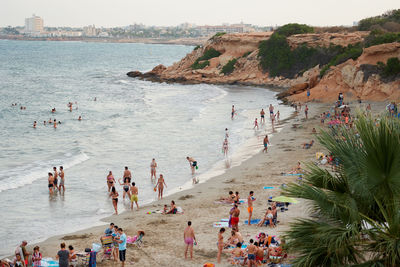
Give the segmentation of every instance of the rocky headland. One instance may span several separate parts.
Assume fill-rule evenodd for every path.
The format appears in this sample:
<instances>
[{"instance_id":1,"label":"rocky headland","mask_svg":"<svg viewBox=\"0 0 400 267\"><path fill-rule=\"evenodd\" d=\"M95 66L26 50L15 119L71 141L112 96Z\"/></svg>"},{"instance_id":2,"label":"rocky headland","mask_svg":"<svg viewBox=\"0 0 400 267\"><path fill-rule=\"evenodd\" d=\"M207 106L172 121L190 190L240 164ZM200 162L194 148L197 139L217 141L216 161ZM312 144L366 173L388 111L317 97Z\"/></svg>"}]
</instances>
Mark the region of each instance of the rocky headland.
<instances>
[{"instance_id":1,"label":"rocky headland","mask_svg":"<svg viewBox=\"0 0 400 267\"><path fill-rule=\"evenodd\" d=\"M249 33L237 34L223 34L214 36L188 54L184 58L170 66L159 65L149 72L130 71L128 76L156 82L195 84L199 83L220 84L235 84L281 88L280 98L291 101L307 101L306 91L310 90L311 98L323 102L336 99L339 92L344 93L347 98L369 100L396 100L400 98L400 76L382 77L382 65L390 58L400 58L400 42L385 43L361 48L359 54L346 59L347 47L358 47L370 36L370 31L354 31L356 32L324 33L303 33L286 36L286 42L292 51L301 51L297 54L308 56L307 51L329 51L333 47L343 47L345 53L335 56L346 60L338 64L316 64L291 75L273 75L260 64L260 44L270 39L274 32ZM209 57L210 51L215 51L213 55ZM309 56L316 57L315 53Z\"/></svg>"}]
</instances>

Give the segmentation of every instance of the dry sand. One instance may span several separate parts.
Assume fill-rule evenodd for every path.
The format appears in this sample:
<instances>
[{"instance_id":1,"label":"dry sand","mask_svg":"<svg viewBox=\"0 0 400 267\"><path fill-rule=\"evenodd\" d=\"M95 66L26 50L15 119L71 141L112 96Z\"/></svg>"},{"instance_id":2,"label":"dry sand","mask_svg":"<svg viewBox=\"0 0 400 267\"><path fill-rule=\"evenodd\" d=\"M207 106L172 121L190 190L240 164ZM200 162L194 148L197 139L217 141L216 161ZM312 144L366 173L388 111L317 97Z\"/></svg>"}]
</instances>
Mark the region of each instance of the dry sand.
<instances>
[{"instance_id":1,"label":"dry sand","mask_svg":"<svg viewBox=\"0 0 400 267\"><path fill-rule=\"evenodd\" d=\"M270 139L271 145L267 153L262 152L262 140L260 140L260 153L246 161L239 166L228 169L225 174L215 177L188 190L177 193L144 207L139 211L131 211L104 219L107 223L112 222L123 228L127 236L134 236L138 230L142 230L146 233L143 246L139 248L128 245L126 266L200 266L207 262L216 263L217 249L216 245L219 228L213 228L212 224L223 218L228 218L231 206L213 203L216 199L228 196L228 191L239 191L241 198L247 198L249 191L253 190L255 198L253 218L262 218L267 208L267 197L280 195L279 185L296 181L296 176L282 176L281 172L289 172L299 162L315 161L315 153L322 150L318 143L308 150L302 149L301 144L315 138L312 133L312 127L320 128L319 113L328 110L329 105L313 103L309 105L310 111L308 120L304 120L304 107L298 116L294 116L285 122L282 130ZM285 212L278 212L279 225L275 228L242 225L248 216L246 203L240 206L240 231L246 242L260 232L279 236L286 231L293 219L307 216L307 206L302 201L289 206L289 210ZM74 246L77 251L82 251L93 243L99 243L99 238L107 226L98 226L71 234L53 237L39 244L44 257L55 256L61 242ZM184 261L184 251L183 232L189 220L192 221L198 243L194 248L194 261ZM148 211L162 210L164 204L169 204L172 199L184 210L184 214L178 215L147 214ZM121 266L111 261L105 261L98 266ZM228 256L224 256L222 262L219 266L230 266L227 261ZM226 229L224 241L230 236L230 230ZM274 186L274 189L263 189L264 186ZM302 127L293 128L294 123Z\"/></svg>"}]
</instances>

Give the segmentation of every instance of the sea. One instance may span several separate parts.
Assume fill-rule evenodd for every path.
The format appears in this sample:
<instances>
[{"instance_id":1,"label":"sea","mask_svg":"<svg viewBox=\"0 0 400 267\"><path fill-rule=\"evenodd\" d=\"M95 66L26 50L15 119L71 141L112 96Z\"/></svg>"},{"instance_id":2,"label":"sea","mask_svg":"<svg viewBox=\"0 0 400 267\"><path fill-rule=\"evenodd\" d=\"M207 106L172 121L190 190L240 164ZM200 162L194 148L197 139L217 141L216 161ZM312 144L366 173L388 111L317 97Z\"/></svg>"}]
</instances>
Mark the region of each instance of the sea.
<instances>
[{"instance_id":1,"label":"sea","mask_svg":"<svg viewBox=\"0 0 400 267\"><path fill-rule=\"evenodd\" d=\"M130 78L125 74L132 70L148 71L158 64L172 65L194 49L190 46L150 44L74 42L24 41L0 40L0 222L0 258L13 253L16 246L24 239L31 244L55 235L65 234L105 223L100 220L113 214L113 207L107 191L106 176L111 170L117 180L122 178L124 167L128 166L139 189L139 204L144 205L156 200L157 195L153 190L154 185L150 178L150 163L153 157L158 164L157 173L163 173L167 186L165 194L169 194L192 187L192 175L186 155L196 159L199 167L195 176L201 184L263 150L262 141L265 134L273 135L269 119L257 129L253 129L255 119L263 107L268 117L268 105L273 104L281 119L290 116L292 109L279 103L275 97L276 92L264 88L200 84L188 85L157 83ZM66 193L49 195L47 184L47 172L64 165ZM226 127L229 133L229 154L226 158L221 150ZM118 185L116 189L120 194L119 213L129 209L129 200L122 200L122 187ZM56 129L47 123L50 119L60 121ZM231 120L231 105L236 107L236 116ZM66 105L70 102L74 103L72 112ZM33 128L33 122L37 120L37 127Z\"/></svg>"}]
</instances>

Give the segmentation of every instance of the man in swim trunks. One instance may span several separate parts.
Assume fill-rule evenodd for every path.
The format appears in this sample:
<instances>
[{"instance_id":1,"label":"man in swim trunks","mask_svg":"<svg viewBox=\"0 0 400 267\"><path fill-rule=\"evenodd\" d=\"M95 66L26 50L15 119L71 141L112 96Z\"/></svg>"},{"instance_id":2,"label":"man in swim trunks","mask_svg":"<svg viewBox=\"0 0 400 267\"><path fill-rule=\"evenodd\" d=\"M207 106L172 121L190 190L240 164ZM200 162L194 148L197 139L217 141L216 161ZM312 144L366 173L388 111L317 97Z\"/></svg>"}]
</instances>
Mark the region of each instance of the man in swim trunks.
<instances>
[{"instance_id":1,"label":"man in swim trunks","mask_svg":"<svg viewBox=\"0 0 400 267\"><path fill-rule=\"evenodd\" d=\"M131 195L131 210L133 210L133 202L135 202L137 207L137 210L139 210L138 201L138 189L135 185L135 182L132 182L132 185L130 189Z\"/></svg>"},{"instance_id":2,"label":"man in swim trunks","mask_svg":"<svg viewBox=\"0 0 400 267\"><path fill-rule=\"evenodd\" d=\"M231 118L232 119L233 119L235 114L235 110L234 105L232 105Z\"/></svg>"},{"instance_id":3,"label":"man in swim trunks","mask_svg":"<svg viewBox=\"0 0 400 267\"><path fill-rule=\"evenodd\" d=\"M250 191L247 201L248 203L248 212L249 214L248 225L252 224L251 223L251 219L253 211L253 201L257 200L253 197L254 193L253 191Z\"/></svg>"},{"instance_id":4,"label":"man in swim trunks","mask_svg":"<svg viewBox=\"0 0 400 267\"><path fill-rule=\"evenodd\" d=\"M268 135L266 135L263 141L264 149L264 150L266 153L268 148L269 142Z\"/></svg>"},{"instance_id":5,"label":"man in swim trunks","mask_svg":"<svg viewBox=\"0 0 400 267\"><path fill-rule=\"evenodd\" d=\"M60 182L59 187L60 193L61 191L61 186L63 190L65 193L64 179L64 175L63 166L61 166L59 167L60 171L59 174L60 178Z\"/></svg>"},{"instance_id":6,"label":"man in swim trunks","mask_svg":"<svg viewBox=\"0 0 400 267\"><path fill-rule=\"evenodd\" d=\"M127 166L125 166L125 169L123 175L124 179L124 183L127 177L128 179L128 183L132 182L131 181L132 176L130 171L129 171Z\"/></svg>"},{"instance_id":7,"label":"man in swim trunks","mask_svg":"<svg viewBox=\"0 0 400 267\"><path fill-rule=\"evenodd\" d=\"M262 109L260 113L261 119L260 118L260 123L265 123L265 113L263 109Z\"/></svg>"},{"instance_id":8,"label":"man in swim trunks","mask_svg":"<svg viewBox=\"0 0 400 267\"><path fill-rule=\"evenodd\" d=\"M53 174L49 172L48 175L48 183L49 193L52 194L53 192L54 183L54 179Z\"/></svg>"},{"instance_id":9,"label":"man in swim trunks","mask_svg":"<svg viewBox=\"0 0 400 267\"><path fill-rule=\"evenodd\" d=\"M193 245L196 240L194 231L191 225L192 224L191 221L188 221L188 225L184 231L184 242L186 246L185 247L185 259L187 259L187 254L189 247L190 249L190 258L193 259Z\"/></svg>"},{"instance_id":10,"label":"man in swim trunks","mask_svg":"<svg viewBox=\"0 0 400 267\"><path fill-rule=\"evenodd\" d=\"M57 168L55 167L53 167L54 175L54 187L58 190L59 190L58 181L58 175Z\"/></svg>"},{"instance_id":11,"label":"man in swim trunks","mask_svg":"<svg viewBox=\"0 0 400 267\"><path fill-rule=\"evenodd\" d=\"M248 266L257 266L256 263L256 257L255 255L258 249L257 248L253 243L254 243L254 240L252 239L249 240L250 244L247 248L248 254Z\"/></svg>"},{"instance_id":12,"label":"man in swim trunks","mask_svg":"<svg viewBox=\"0 0 400 267\"><path fill-rule=\"evenodd\" d=\"M271 103L269 107L270 116L271 118L274 113L274 108Z\"/></svg>"},{"instance_id":13,"label":"man in swim trunks","mask_svg":"<svg viewBox=\"0 0 400 267\"><path fill-rule=\"evenodd\" d=\"M240 210L239 209L237 204L235 204L233 209L230 211L231 219L232 229L239 231L238 225L239 221Z\"/></svg>"},{"instance_id":14,"label":"man in swim trunks","mask_svg":"<svg viewBox=\"0 0 400 267\"><path fill-rule=\"evenodd\" d=\"M197 161L193 158L188 156L186 157L189 162L192 172L192 176L193 175L195 174L195 170L197 165Z\"/></svg>"}]
</instances>

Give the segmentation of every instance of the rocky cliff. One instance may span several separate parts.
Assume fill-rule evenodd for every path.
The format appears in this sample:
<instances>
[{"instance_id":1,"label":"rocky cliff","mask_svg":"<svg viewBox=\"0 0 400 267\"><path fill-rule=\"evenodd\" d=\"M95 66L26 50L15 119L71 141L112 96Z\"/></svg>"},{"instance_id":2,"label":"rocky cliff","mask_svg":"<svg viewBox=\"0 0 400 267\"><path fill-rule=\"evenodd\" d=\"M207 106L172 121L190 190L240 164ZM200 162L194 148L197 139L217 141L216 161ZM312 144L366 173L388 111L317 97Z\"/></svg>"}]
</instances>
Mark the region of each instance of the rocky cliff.
<instances>
[{"instance_id":1,"label":"rocky cliff","mask_svg":"<svg viewBox=\"0 0 400 267\"><path fill-rule=\"evenodd\" d=\"M259 65L258 54L258 47L260 42L269 39L273 32L262 32L262 33L228 34L211 38L201 47L192 51L181 60L168 67L160 65L155 67L152 71L145 73L135 71L129 72L128 76L140 78L158 82L201 83L224 84L239 84L271 87L272 86L289 89L280 96L293 101L306 101L305 89L310 89L313 98L322 101L329 101L336 98L338 92L347 93L347 97L382 100L399 94L399 81L382 81L379 75L367 71L365 65L373 65L380 61L384 62L389 58L395 56L400 57L400 43L385 44L366 48L363 53L356 61L350 60L339 65L332 67L323 78L319 80L320 66L309 69L293 79L289 79L282 77L270 77L267 72L263 72ZM347 33L296 34L287 38L289 45L294 48L302 44L312 47L327 47L333 44L344 46L361 42L367 36L369 32L354 32ZM218 57L210 58L208 66L202 69L192 69L191 65L209 49L214 49L221 53ZM237 59L233 72L228 75L221 74L222 68L230 59Z\"/></svg>"}]
</instances>

